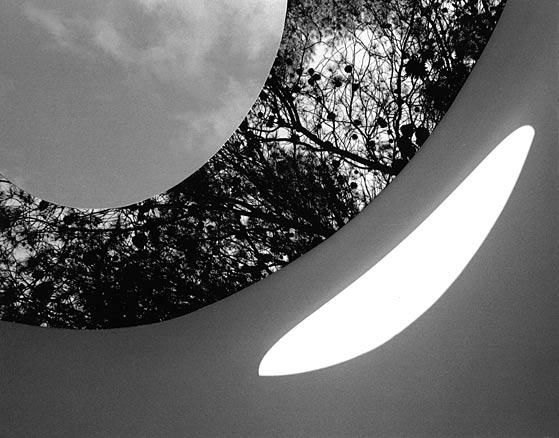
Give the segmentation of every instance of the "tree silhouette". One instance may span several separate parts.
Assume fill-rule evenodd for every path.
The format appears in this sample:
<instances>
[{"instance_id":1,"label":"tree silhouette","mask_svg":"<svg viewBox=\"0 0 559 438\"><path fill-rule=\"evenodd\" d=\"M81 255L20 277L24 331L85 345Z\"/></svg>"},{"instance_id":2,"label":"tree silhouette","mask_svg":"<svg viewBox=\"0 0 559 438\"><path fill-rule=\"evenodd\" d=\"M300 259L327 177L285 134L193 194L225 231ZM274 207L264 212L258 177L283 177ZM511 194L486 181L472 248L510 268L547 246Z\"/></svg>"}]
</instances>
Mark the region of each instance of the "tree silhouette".
<instances>
[{"instance_id":1,"label":"tree silhouette","mask_svg":"<svg viewBox=\"0 0 559 438\"><path fill-rule=\"evenodd\" d=\"M75 328L109 328L157 322L187 313L231 294L288 264L346 224L390 182L417 152L451 104L487 42L506 2L497 0L361 0L343 1L293 0L289 2L284 36L275 64L258 99L242 124L221 150L204 167L170 191L137 204L117 209L91 210L67 208L36 199L5 180L0 181L0 317L4 320L44 326Z\"/></svg>"}]
</instances>

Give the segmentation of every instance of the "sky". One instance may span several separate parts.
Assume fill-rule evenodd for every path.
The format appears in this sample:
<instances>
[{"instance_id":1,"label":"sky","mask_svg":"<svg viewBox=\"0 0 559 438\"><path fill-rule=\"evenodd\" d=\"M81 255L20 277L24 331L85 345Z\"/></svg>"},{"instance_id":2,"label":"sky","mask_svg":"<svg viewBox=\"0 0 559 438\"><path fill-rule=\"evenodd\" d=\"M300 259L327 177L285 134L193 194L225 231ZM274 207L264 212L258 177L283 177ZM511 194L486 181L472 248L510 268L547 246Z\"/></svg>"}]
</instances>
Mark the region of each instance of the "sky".
<instances>
[{"instance_id":1,"label":"sky","mask_svg":"<svg viewBox=\"0 0 559 438\"><path fill-rule=\"evenodd\" d=\"M219 149L240 123L257 97L274 60L283 29L287 0L8 0L0 5L0 173L35 196L59 204L80 207L122 206L153 196L174 186L201 166Z\"/></svg>"}]
</instances>

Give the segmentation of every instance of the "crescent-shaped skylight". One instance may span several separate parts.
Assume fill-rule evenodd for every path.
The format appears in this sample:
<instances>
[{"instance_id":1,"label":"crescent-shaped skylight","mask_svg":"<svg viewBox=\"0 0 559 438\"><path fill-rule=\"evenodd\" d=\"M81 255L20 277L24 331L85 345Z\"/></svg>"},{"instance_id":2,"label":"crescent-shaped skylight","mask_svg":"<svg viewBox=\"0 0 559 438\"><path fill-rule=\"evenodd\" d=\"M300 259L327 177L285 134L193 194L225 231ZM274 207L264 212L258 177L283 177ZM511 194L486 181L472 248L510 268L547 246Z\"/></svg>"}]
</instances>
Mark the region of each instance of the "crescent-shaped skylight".
<instances>
[{"instance_id":1,"label":"crescent-shaped skylight","mask_svg":"<svg viewBox=\"0 0 559 438\"><path fill-rule=\"evenodd\" d=\"M506 137L430 215L388 254L348 287L305 319L286 334L266 353L259 366L259 375L264 376L295 374L332 366L370 351L387 342L415 321L439 299L462 272L487 237L505 206L520 174L534 136L534 129L530 126L522 126ZM402 275L401 266L406 266L406 274Z\"/></svg>"}]
</instances>

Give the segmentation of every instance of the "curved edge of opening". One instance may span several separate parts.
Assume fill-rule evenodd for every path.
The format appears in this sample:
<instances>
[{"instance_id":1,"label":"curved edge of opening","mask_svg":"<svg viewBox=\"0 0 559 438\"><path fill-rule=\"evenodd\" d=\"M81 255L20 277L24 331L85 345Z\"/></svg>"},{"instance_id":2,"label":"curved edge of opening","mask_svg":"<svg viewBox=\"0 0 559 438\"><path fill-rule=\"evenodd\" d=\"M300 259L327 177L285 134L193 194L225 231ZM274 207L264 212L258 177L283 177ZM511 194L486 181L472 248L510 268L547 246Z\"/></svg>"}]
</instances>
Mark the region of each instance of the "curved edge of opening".
<instances>
[{"instance_id":1,"label":"curved edge of opening","mask_svg":"<svg viewBox=\"0 0 559 438\"><path fill-rule=\"evenodd\" d=\"M436 209L387 255L337 295L290 330L271 347L260 362L258 372L259 376L280 376L297 374L316 370L339 364L371 351L387 342L408 327L432 306L448 289L465 268L481 246L501 214L518 180L533 141L535 130L531 125L524 125L511 133L494 148L487 156ZM401 274L400 266L406 266L406 276Z\"/></svg>"}]
</instances>

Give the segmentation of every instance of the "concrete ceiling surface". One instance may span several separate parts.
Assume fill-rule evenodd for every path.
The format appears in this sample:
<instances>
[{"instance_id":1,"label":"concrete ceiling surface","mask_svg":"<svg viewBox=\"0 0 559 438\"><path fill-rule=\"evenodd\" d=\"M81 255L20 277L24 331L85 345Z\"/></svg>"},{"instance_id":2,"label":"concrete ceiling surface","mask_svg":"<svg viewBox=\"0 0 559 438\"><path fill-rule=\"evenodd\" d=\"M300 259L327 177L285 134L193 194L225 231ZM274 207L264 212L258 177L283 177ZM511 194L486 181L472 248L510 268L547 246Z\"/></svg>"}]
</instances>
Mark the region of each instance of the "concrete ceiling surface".
<instances>
[{"instance_id":1,"label":"concrete ceiling surface","mask_svg":"<svg viewBox=\"0 0 559 438\"><path fill-rule=\"evenodd\" d=\"M557 31L558 3L554 0L510 0L488 46L454 104L420 152L393 183L358 216L327 241L277 273L227 299L183 317L155 325L102 331L76 331L39 328L0 322L0 436L15 437L416 437L420 436L531 437L558 436L559 422L556 415L559 404L559 336L557 218L558 131L557 124ZM519 181L497 223L472 261L440 300L407 329L377 349L342 364L317 371L285 377L258 377L258 366L265 353L281 336L366 271L411 232L469 173L508 134L527 123L535 129L535 137Z\"/></svg>"}]
</instances>

